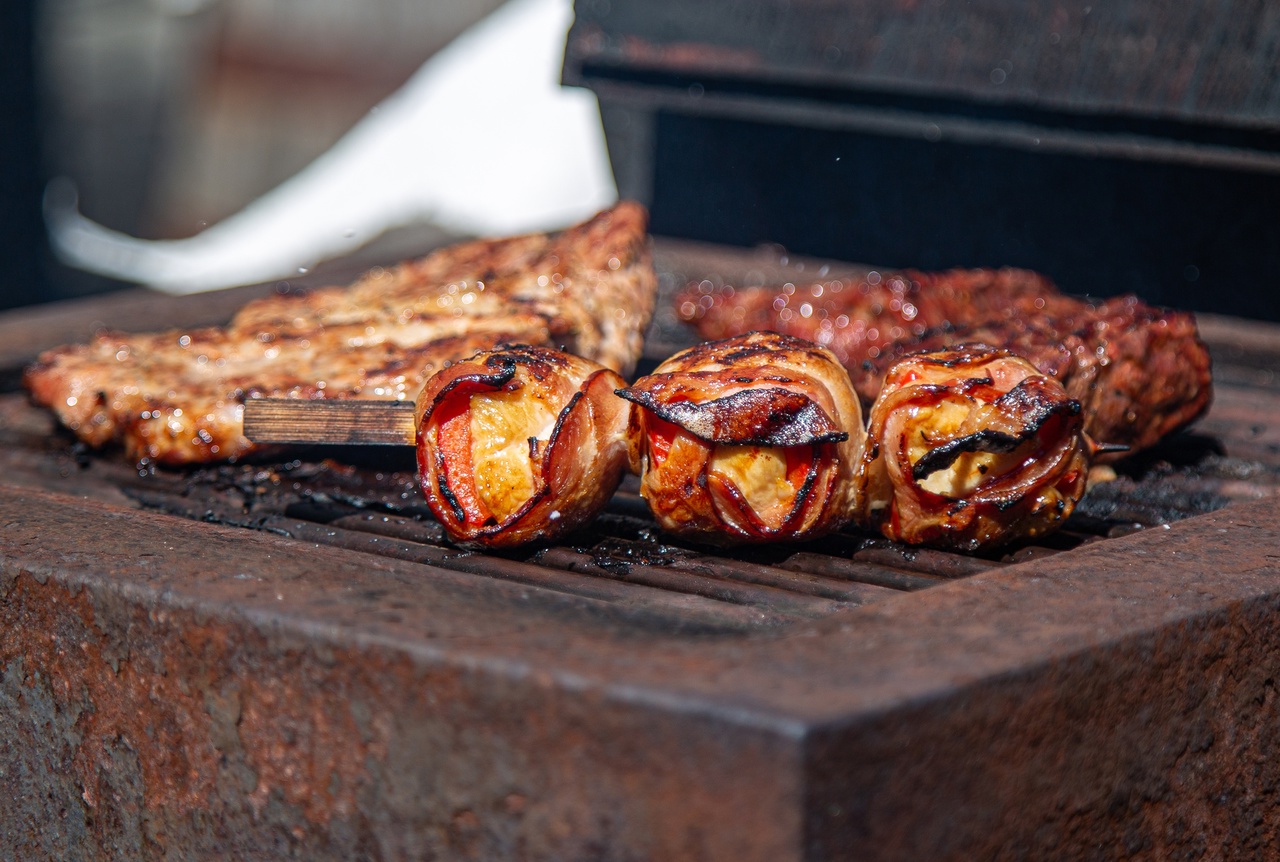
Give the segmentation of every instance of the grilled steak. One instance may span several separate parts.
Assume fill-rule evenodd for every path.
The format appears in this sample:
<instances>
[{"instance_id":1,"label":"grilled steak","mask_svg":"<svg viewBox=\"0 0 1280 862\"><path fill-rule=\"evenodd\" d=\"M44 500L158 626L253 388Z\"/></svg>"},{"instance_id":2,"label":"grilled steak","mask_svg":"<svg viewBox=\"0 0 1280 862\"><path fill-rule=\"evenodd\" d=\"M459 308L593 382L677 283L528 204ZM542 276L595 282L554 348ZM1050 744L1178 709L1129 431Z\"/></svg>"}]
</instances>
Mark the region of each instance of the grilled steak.
<instances>
[{"instance_id":1,"label":"grilled steak","mask_svg":"<svg viewBox=\"0 0 1280 862\"><path fill-rule=\"evenodd\" d=\"M1041 372L1057 378L1085 410L1085 431L1097 442L1143 449L1194 420L1208 408L1212 393L1210 359L1191 314L1155 308L1129 295L1095 303L1063 295L1046 278L1024 270L955 270L932 274L909 272L773 286L741 288L706 281L688 286L676 300L680 316L707 339L755 329L768 329L806 338L829 348L847 368L862 399L868 405L880 391L888 365L910 353L975 341L1010 350L1030 360Z\"/></svg>"},{"instance_id":2,"label":"grilled steak","mask_svg":"<svg viewBox=\"0 0 1280 862\"><path fill-rule=\"evenodd\" d=\"M415 399L432 371L480 351L511 342L560 347L626 374L638 358L656 290L646 235L646 212L634 203L625 203L560 233L463 243L393 268L372 270L349 287L324 288L305 295L276 296L247 304L226 327L136 335L104 332L89 343L46 351L24 376L35 401L52 409L81 439L95 446L121 442L133 459L176 464L236 458L254 449L243 433L243 401L252 396Z\"/></svg>"},{"instance_id":3,"label":"grilled steak","mask_svg":"<svg viewBox=\"0 0 1280 862\"><path fill-rule=\"evenodd\" d=\"M680 316L706 340L722 339L752 331L776 331L813 341L831 350L849 368L891 344L916 337L936 326L999 316L1012 303L1020 298L1059 295L1052 283L1034 272L1016 269L995 270L956 270L940 273L877 273L829 279L823 281L742 287L706 281L689 285L676 299Z\"/></svg>"}]
</instances>

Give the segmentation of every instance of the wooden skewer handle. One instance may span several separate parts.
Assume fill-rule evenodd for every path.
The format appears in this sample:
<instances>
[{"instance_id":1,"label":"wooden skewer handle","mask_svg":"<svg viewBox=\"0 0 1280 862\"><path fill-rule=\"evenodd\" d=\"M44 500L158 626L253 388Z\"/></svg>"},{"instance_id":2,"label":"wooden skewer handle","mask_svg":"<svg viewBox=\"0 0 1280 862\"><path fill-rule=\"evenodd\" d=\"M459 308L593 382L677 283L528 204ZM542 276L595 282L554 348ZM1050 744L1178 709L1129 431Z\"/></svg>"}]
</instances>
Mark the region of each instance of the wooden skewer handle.
<instances>
[{"instance_id":1,"label":"wooden skewer handle","mask_svg":"<svg viewBox=\"0 0 1280 862\"><path fill-rule=\"evenodd\" d=\"M344 399L318 400L279 398L256 398L245 401L244 420L244 434L254 443L301 444L385 445L414 445L416 441L416 407L413 401Z\"/></svg>"}]
</instances>

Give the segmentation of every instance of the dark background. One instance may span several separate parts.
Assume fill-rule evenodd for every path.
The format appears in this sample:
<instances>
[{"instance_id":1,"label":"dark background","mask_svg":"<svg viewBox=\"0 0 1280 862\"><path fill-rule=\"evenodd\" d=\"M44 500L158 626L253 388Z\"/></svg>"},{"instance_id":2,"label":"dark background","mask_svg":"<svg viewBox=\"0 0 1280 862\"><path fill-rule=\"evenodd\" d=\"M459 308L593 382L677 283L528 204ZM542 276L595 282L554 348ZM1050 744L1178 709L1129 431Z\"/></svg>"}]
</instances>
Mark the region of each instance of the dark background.
<instances>
[{"instance_id":1,"label":"dark background","mask_svg":"<svg viewBox=\"0 0 1280 862\"><path fill-rule=\"evenodd\" d=\"M0 172L0 308L32 303L45 298L48 258L40 210L44 174L39 151L34 49L34 4L29 0L5 0L0 7L0 161L5 166Z\"/></svg>"},{"instance_id":2,"label":"dark background","mask_svg":"<svg viewBox=\"0 0 1280 862\"><path fill-rule=\"evenodd\" d=\"M1017 266L1045 272L1068 292L1101 296L1135 292L1158 304L1280 321L1280 175L1231 171L1163 162L1098 158L823 130L660 112L655 127L652 216L654 232L742 246L776 243L793 252L891 267L922 268Z\"/></svg>"}]
</instances>

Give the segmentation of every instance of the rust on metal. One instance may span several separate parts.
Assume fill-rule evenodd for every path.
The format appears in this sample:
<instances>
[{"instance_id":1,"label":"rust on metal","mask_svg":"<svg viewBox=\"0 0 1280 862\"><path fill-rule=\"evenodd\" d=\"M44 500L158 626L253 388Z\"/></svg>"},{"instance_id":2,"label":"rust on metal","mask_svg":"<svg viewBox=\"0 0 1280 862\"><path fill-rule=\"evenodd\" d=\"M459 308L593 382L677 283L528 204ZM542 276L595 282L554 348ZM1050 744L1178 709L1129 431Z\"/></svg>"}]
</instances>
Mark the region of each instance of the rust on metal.
<instances>
[{"instance_id":1,"label":"rust on metal","mask_svg":"<svg viewBox=\"0 0 1280 862\"><path fill-rule=\"evenodd\" d=\"M729 860L1200 857L1254 859L1280 853L1280 831L1266 816L1277 800L1280 654L1280 389L1274 375L1280 343L1276 328L1249 329L1245 353L1231 352L1236 327L1219 320L1214 340L1220 398L1202 424L1090 492L1061 535L995 559L905 548L852 532L803 545L716 552L661 535L630 482L595 525L557 545L494 555L457 550L428 516L414 483L412 460L345 450L300 450L293 461L154 471L73 447L19 392L0 393L0 788L0 856L40 859L260 858Z\"/></svg>"},{"instance_id":2,"label":"rust on metal","mask_svg":"<svg viewBox=\"0 0 1280 862\"><path fill-rule=\"evenodd\" d=\"M3 592L4 731L24 757L52 748L71 766L74 795L57 801L83 824L83 858L101 858L113 837L135 827L153 830L138 857L159 856L163 846L250 847L280 831L298 849L359 851L359 835L475 858L558 858L580 855L621 858L800 859L877 852L881 858L970 858L1015 845L1042 852L1050 840L1066 857L1131 840L1160 851L1185 838L1210 850L1245 831L1270 773L1249 771L1277 741L1272 680L1280 669L1280 517L1268 503L1242 505L1181 523L789 626L782 632L706 639L608 619L558 593L317 546L302 558L294 540L20 491L0 503ZM1222 825L1193 837L1163 831L1173 819L1195 827L1212 819ZM1192 779L1235 793L1239 806L1190 790ZM9 798L27 798L7 769Z\"/></svg>"},{"instance_id":3,"label":"rust on metal","mask_svg":"<svg viewBox=\"0 0 1280 862\"><path fill-rule=\"evenodd\" d=\"M795 754L787 718L762 713L745 727L707 701L679 693L666 707L658 694L611 692L608 679L590 670L594 636L610 642L623 636L589 604L545 590L395 561L371 564L359 554L317 547L301 557L293 540L23 492L0 501L0 553L3 557L0 655L6 704L0 723L13 748L7 766L17 768L43 749L72 764L74 793L52 801L75 826L60 835L32 835L18 846L28 856L106 858L120 836L141 830L145 840L127 855L155 859L168 846L200 851L257 852L282 842L313 858L457 856L463 858L580 858L617 845L648 858L677 858L688 849L711 858L783 858L798 839L798 820L765 815L795 791L783 767ZM23 770L8 767L0 778L9 798L28 800L0 815L6 825L48 813L49 798L19 784ZM730 828L740 812L754 811L761 825L748 833ZM644 799L647 816L622 815L632 799ZM580 669L573 672L546 660L558 653Z\"/></svg>"}]
</instances>

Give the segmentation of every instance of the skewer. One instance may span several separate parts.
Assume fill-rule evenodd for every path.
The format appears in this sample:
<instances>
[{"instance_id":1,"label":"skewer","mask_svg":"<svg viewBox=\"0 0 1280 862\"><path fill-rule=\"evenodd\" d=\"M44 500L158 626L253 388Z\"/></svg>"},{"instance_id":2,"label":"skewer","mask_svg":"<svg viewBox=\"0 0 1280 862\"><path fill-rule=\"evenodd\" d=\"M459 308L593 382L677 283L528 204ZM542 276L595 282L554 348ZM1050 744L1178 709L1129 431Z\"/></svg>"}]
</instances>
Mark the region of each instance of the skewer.
<instances>
[{"instance_id":1,"label":"skewer","mask_svg":"<svg viewBox=\"0 0 1280 862\"><path fill-rule=\"evenodd\" d=\"M412 401L348 399L317 400L280 398L254 398L245 401L244 420L244 435L254 443L289 444L394 445L414 445L416 440L416 404Z\"/></svg>"}]
</instances>

